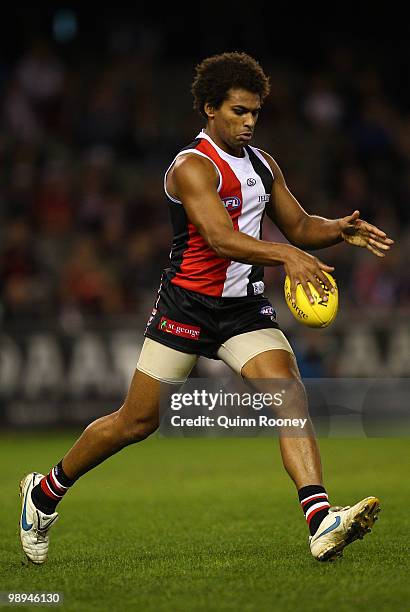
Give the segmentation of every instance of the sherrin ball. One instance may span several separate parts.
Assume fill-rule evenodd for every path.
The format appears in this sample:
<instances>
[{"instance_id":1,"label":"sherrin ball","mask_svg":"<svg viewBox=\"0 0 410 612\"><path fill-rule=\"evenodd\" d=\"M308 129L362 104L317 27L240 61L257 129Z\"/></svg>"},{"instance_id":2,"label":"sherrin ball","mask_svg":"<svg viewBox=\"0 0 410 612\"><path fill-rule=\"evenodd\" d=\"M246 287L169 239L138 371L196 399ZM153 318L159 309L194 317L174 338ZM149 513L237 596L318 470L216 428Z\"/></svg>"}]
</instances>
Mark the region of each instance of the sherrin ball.
<instances>
[{"instance_id":1,"label":"sherrin ball","mask_svg":"<svg viewBox=\"0 0 410 612\"><path fill-rule=\"evenodd\" d=\"M338 308L338 291L335 279L329 273L324 272L335 289L334 294L325 289L328 300L325 302L310 282L307 283L314 299L313 305L308 299L301 284L298 284L296 290L296 301L294 304L291 299L290 280L287 274L286 276L284 286L285 299L288 306L294 317L300 322L310 327L317 328L323 328L329 326L334 320L337 314Z\"/></svg>"}]
</instances>

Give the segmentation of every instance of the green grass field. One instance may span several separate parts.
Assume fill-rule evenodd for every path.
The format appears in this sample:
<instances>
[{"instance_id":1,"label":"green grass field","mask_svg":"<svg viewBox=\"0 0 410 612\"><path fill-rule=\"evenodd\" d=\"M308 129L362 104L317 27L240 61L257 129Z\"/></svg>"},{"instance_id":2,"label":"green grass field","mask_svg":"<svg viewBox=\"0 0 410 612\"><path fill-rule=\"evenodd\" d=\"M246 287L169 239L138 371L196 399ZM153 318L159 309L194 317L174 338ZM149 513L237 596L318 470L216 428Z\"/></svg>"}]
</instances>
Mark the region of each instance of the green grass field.
<instances>
[{"instance_id":1,"label":"green grass field","mask_svg":"<svg viewBox=\"0 0 410 612\"><path fill-rule=\"evenodd\" d=\"M0 591L60 591L64 593L64 610L195 611L209 611L327 610L346 611L371 609L404 611L410 609L408 498L406 494L409 466L409 439L328 439L320 441L328 491L334 504L350 504L369 494L381 496L382 512L372 534L348 547L342 560L328 564L317 563L310 555L307 543L308 531L298 504L296 490L282 469L276 439L168 439L154 437L137 446L129 447L81 479L61 504L60 520L53 531L48 562L43 566L27 565L20 549L17 527L20 506L17 492L19 479L26 471L45 471L60 459L76 434L12 434L0 436L1 492L0 517L2 525Z\"/></svg>"}]
</instances>

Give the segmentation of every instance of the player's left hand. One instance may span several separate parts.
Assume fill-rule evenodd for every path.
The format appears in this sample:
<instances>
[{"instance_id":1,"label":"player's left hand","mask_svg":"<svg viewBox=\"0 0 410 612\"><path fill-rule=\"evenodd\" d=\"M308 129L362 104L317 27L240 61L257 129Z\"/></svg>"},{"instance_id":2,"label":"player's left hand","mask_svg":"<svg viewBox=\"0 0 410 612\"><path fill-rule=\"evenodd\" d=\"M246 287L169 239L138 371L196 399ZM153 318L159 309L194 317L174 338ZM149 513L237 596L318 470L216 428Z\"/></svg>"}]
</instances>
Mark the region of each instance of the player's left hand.
<instances>
[{"instance_id":1,"label":"player's left hand","mask_svg":"<svg viewBox=\"0 0 410 612\"><path fill-rule=\"evenodd\" d=\"M387 234L375 226L359 218L361 213L357 210L350 215L339 220L342 238L347 242L353 245L366 248L378 257L384 257L386 253L395 242L386 235Z\"/></svg>"}]
</instances>

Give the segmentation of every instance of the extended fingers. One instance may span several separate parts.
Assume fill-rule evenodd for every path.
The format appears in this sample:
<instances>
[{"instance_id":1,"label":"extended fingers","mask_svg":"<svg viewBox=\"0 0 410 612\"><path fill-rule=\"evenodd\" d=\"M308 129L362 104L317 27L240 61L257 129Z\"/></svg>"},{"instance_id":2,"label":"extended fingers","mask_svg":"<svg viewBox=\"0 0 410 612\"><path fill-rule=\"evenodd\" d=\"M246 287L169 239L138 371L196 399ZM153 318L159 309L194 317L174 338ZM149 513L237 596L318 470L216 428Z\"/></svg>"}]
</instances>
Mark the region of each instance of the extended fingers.
<instances>
[{"instance_id":1,"label":"extended fingers","mask_svg":"<svg viewBox=\"0 0 410 612\"><path fill-rule=\"evenodd\" d=\"M290 276L290 281L291 299L292 303L296 303L296 290L298 282L297 280L291 277Z\"/></svg>"},{"instance_id":2,"label":"extended fingers","mask_svg":"<svg viewBox=\"0 0 410 612\"><path fill-rule=\"evenodd\" d=\"M289 276L291 299L294 304L296 301L297 285L301 284L306 296L310 303L314 304L315 300L312 294L312 286L323 301L327 301L329 291L335 292L334 286L324 272L333 272L334 267L326 264L317 258L307 254L304 254L297 268L293 270L286 270Z\"/></svg>"},{"instance_id":3,"label":"extended fingers","mask_svg":"<svg viewBox=\"0 0 410 612\"><path fill-rule=\"evenodd\" d=\"M331 291L332 293L336 290L335 289L333 285L327 276L320 270L315 274L321 283L321 287L323 287L327 291Z\"/></svg>"},{"instance_id":4,"label":"extended fingers","mask_svg":"<svg viewBox=\"0 0 410 612\"><path fill-rule=\"evenodd\" d=\"M390 246L394 244L394 240L386 236L385 237L381 237L371 232L369 232L369 237L374 240L375 240L380 243Z\"/></svg>"},{"instance_id":5,"label":"extended fingers","mask_svg":"<svg viewBox=\"0 0 410 612\"><path fill-rule=\"evenodd\" d=\"M334 287L330 282L328 278L319 271L309 278L309 282L313 285L315 289L323 301L328 301L328 292L334 292Z\"/></svg>"},{"instance_id":6,"label":"extended fingers","mask_svg":"<svg viewBox=\"0 0 410 612\"><path fill-rule=\"evenodd\" d=\"M296 279L291 280L291 299L294 304L296 303L296 294L297 286L298 284L302 285L302 287L307 297L312 304L314 303L314 299L310 290L307 280L299 280L298 278L294 278Z\"/></svg>"},{"instance_id":7,"label":"extended fingers","mask_svg":"<svg viewBox=\"0 0 410 612\"><path fill-rule=\"evenodd\" d=\"M388 237L386 233L375 226L371 224L366 221L363 221L360 227L360 231L365 230L372 239L378 240L390 245L395 243L392 239Z\"/></svg>"},{"instance_id":8,"label":"extended fingers","mask_svg":"<svg viewBox=\"0 0 410 612\"><path fill-rule=\"evenodd\" d=\"M366 248L375 255L379 257L385 257L385 253L379 250L369 242L366 244Z\"/></svg>"},{"instance_id":9,"label":"extended fingers","mask_svg":"<svg viewBox=\"0 0 410 612\"><path fill-rule=\"evenodd\" d=\"M379 237L383 238L387 237L386 233L381 230L375 226L366 222L364 222L363 226L368 232L373 234Z\"/></svg>"},{"instance_id":10,"label":"extended fingers","mask_svg":"<svg viewBox=\"0 0 410 612\"><path fill-rule=\"evenodd\" d=\"M309 280L315 288L318 293L324 301L328 300L327 292L331 291L332 293L335 291L334 287L324 272L331 272L334 270L334 266L329 266L320 260L316 258L316 268L313 273L309 278Z\"/></svg>"},{"instance_id":11,"label":"extended fingers","mask_svg":"<svg viewBox=\"0 0 410 612\"><path fill-rule=\"evenodd\" d=\"M386 244L386 242L382 242L379 240L371 238L369 238L369 244L380 250L380 249L386 251L390 249L390 244Z\"/></svg>"},{"instance_id":12,"label":"extended fingers","mask_svg":"<svg viewBox=\"0 0 410 612\"><path fill-rule=\"evenodd\" d=\"M311 289L309 285L313 286L315 290L323 301L327 301L328 297L327 292L329 292L332 285L326 277L321 278L317 273L308 274L306 278L302 278L297 281L296 285L301 284L306 295L311 304L316 303L312 293Z\"/></svg>"},{"instance_id":13,"label":"extended fingers","mask_svg":"<svg viewBox=\"0 0 410 612\"><path fill-rule=\"evenodd\" d=\"M306 295L309 300L309 302L313 304L315 300L314 299L310 290L307 279L306 280L300 281L300 283L302 286ZM311 279L310 282L312 282Z\"/></svg>"}]
</instances>

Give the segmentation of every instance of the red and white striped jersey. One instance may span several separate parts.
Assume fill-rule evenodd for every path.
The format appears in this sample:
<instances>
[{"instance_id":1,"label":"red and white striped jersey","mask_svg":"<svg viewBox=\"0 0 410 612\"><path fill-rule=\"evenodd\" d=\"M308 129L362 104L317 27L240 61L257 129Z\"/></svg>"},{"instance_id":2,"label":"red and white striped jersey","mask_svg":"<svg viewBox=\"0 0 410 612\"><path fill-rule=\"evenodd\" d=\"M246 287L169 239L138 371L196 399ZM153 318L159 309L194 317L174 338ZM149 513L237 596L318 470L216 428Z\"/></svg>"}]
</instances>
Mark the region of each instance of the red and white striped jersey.
<instances>
[{"instance_id":1,"label":"red and white striped jersey","mask_svg":"<svg viewBox=\"0 0 410 612\"><path fill-rule=\"evenodd\" d=\"M269 165L258 149L250 146L244 147L244 156L240 158L231 155L222 150L203 130L192 143L179 152L166 172L164 182L165 192L169 201L174 237L170 256L171 266L169 272L172 283L186 289L210 296L219 297L236 297L261 294L264 290L263 275L263 266L254 266L220 258L208 245L195 227L189 220L182 204L168 193L166 185L167 174L177 158L182 155L192 153L208 158L215 166L219 176L218 192L222 202L230 216L235 230L243 232L255 238L260 239L265 206L270 200L274 178Z\"/></svg>"}]
</instances>

